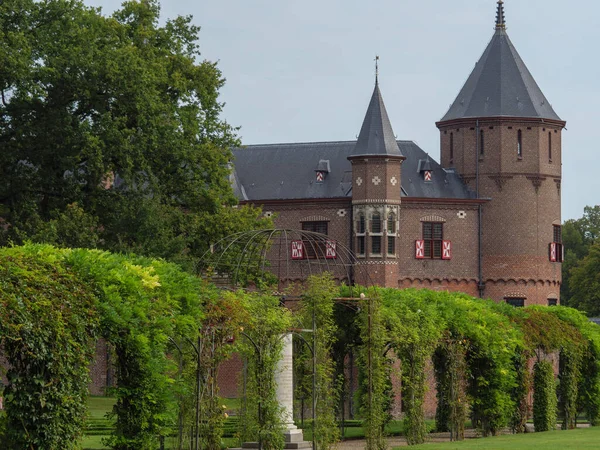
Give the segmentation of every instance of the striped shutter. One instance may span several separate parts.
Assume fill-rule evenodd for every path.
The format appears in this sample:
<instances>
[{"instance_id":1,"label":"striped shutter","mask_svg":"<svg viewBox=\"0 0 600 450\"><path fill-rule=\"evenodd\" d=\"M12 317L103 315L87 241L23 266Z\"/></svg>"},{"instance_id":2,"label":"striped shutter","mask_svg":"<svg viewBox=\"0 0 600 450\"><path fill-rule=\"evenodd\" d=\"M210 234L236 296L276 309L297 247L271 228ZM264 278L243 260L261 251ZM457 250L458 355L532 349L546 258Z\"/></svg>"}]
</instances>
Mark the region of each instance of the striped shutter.
<instances>
[{"instance_id":1,"label":"striped shutter","mask_svg":"<svg viewBox=\"0 0 600 450\"><path fill-rule=\"evenodd\" d=\"M423 259L425 258L425 254L424 249L425 244L424 240L417 240L415 243L415 255L416 259Z\"/></svg>"},{"instance_id":2,"label":"striped shutter","mask_svg":"<svg viewBox=\"0 0 600 450\"><path fill-rule=\"evenodd\" d=\"M557 244L555 243L550 243L549 248L549 258L551 262L556 262L557 260L557 247L556 249Z\"/></svg>"},{"instance_id":3,"label":"striped shutter","mask_svg":"<svg viewBox=\"0 0 600 450\"><path fill-rule=\"evenodd\" d=\"M336 242L334 241L326 241L326 259L336 259L337 255L336 247Z\"/></svg>"},{"instance_id":4,"label":"striped shutter","mask_svg":"<svg viewBox=\"0 0 600 450\"><path fill-rule=\"evenodd\" d=\"M295 241L292 241L291 244L292 260L299 260L304 259L304 252L303 241L299 240Z\"/></svg>"},{"instance_id":5,"label":"striped shutter","mask_svg":"<svg viewBox=\"0 0 600 450\"><path fill-rule=\"evenodd\" d=\"M445 260L450 260L452 257L452 246L451 241L443 241L442 244L442 259Z\"/></svg>"}]
</instances>

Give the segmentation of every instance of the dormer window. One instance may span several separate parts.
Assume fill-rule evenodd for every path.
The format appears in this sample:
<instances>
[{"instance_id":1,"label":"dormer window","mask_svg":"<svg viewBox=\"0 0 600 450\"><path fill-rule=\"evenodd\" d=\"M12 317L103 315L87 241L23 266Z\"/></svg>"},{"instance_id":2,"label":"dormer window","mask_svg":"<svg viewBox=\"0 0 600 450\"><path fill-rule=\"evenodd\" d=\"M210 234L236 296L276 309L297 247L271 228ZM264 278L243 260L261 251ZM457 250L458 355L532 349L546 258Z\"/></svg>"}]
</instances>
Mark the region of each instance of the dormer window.
<instances>
[{"instance_id":1,"label":"dormer window","mask_svg":"<svg viewBox=\"0 0 600 450\"><path fill-rule=\"evenodd\" d=\"M315 170L316 174L316 182L319 183L323 183L328 173L330 173L330 164L329 160L320 160Z\"/></svg>"},{"instance_id":2,"label":"dormer window","mask_svg":"<svg viewBox=\"0 0 600 450\"><path fill-rule=\"evenodd\" d=\"M425 160L419 160L418 165L418 172L423 174L423 179L427 182L431 182L432 180L433 172L432 165L429 159L429 158Z\"/></svg>"}]
</instances>

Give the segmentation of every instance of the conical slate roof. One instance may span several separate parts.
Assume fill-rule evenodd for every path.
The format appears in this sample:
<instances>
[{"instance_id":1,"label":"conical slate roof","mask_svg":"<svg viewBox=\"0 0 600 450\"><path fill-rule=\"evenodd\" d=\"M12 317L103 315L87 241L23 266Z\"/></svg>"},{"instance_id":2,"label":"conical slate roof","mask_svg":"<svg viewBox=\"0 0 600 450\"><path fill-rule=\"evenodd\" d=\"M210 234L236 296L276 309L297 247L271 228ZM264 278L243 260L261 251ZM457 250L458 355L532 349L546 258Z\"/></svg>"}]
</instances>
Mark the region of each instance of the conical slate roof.
<instances>
[{"instance_id":1,"label":"conical slate roof","mask_svg":"<svg viewBox=\"0 0 600 450\"><path fill-rule=\"evenodd\" d=\"M374 91L362 125L362 127L356 144L350 156L377 155L386 155L399 157L403 156L397 143L383 100L378 83L376 80Z\"/></svg>"},{"instance_id":2,"label":"conical slate roof","mask_svg":"<svg viewBox=\"0 0 600 450\"><path fill-rule=\"evenodd\" d=\"M441 121L445 121L464 118L487 117L502 117L541 118L561 121L547 100L507 35L505 26L503 5L500 0L496 20L496 30L491 40L459 94Z\"/></svg>"}]
</instances>

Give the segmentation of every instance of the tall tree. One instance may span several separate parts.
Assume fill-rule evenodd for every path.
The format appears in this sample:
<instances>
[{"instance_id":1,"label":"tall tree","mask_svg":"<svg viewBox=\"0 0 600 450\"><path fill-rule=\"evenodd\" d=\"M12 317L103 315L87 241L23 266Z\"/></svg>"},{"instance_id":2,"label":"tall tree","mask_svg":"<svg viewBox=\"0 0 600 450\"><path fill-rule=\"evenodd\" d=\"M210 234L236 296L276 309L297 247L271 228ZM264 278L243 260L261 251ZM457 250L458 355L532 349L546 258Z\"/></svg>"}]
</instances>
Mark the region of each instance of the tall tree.
<instances>
[{"instance_id":1,"label":"tall tree","mask_svg":"<svg viewBox=\"0 0 600 450\"><path fill-rule=\"evenodd\" d=\"M219 92L225 81L215 63L200 59L198 44L199 28L191 23L191 17L178 17L159 26L159 6L156 0L127 1L110 17L103 16L98 9L87 7L79 0L4 0L0 5L0 213L4 220L0 244L30 240L78 246L95 246L185 261L200 255L218 237L259 224L260 211L248 208L231 209L237 203L230 182L231 147L239 144L235 129L223 120Z\"/></svg>"},{"instance_id":2,"label":"tall tree","mask_svg":"<svg viewBox=\"0 0 600 450\"><path fill-rule=\"evenodd\" d=\"M580 261L578 265L571 270L570 284L572 295L570 301L570 305L587 313L588 315L597 317L600 316L600 242L596 242L590 249L588 255Z\"/></svg>"},{"instance_id":3,"label":"tall tree","mask_svg":"<svg viewBox=\"0 0 600 450\"><path fill-rule=\"evenodd\" d=\"M574 294L572 286L572 279L573 269L579 266L582 261L588 254L592 246L600 236L600 205L594 206L586 206L582 217L578 219L572 219L565 222L562 231L563 244L565 247L565 258L562 267L561 302L563 305L576 307L582 300L572 299Z\"/></svg>"}]
</instances>

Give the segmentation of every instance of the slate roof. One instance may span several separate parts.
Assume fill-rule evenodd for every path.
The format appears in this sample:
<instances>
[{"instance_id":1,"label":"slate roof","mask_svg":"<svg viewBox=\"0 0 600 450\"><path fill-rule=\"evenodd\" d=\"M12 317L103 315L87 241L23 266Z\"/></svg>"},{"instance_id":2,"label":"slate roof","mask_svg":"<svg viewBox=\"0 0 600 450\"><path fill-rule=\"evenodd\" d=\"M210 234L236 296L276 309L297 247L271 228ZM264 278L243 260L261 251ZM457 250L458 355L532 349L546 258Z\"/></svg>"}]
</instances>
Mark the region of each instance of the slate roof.
<instances>
[{"instance_id":1,"label":"slate roof","mask_svg":"<svg viewBox=\"0 0 600 450\"><path fill-rule=\"evenodd\" d=\"M383 100L379 87L377 80L357 141L350 156L377 155L402 156L401 152L395 137Z\"/></svg>"},{"instance_id":2,"label":"slate roof","mask_svg":"<svg viewBox=\"0 0 600 450\"><path fill-rule=\"evenodd\" d=\"M233 149L234 161L233 186L239 199L253 201L303 199L320 199L346 197L351 197L352 180L351 175L352 168L348 159L356 145L356 141L252 145L241 148ZM433 175L431 182L424 182L423 173L418 172L419 161L428 159L428 155L412 141L395 141L406 158L402 165L402 196L407 197L441 198L448 199L466 199L475 198L475 194L470 191L454 171L445 169L430 158ZM315 168L321 160L328 160L331 172L326 175L323 183L316 182Z\"/></svg>"},{"instance_id":3,"label":"slate roof","mask_svg":"<svg viewBox=\"0 0 600 450\"><path fill-rule=\"evenodd\" d=\"M465 118L486 117L502 117L541 118L561 121L544 95L510 40L505 28L503 7L500 2L497 18L496 30L489 44L452 105L441 121Z\"/></svg>"}]
</instances>

